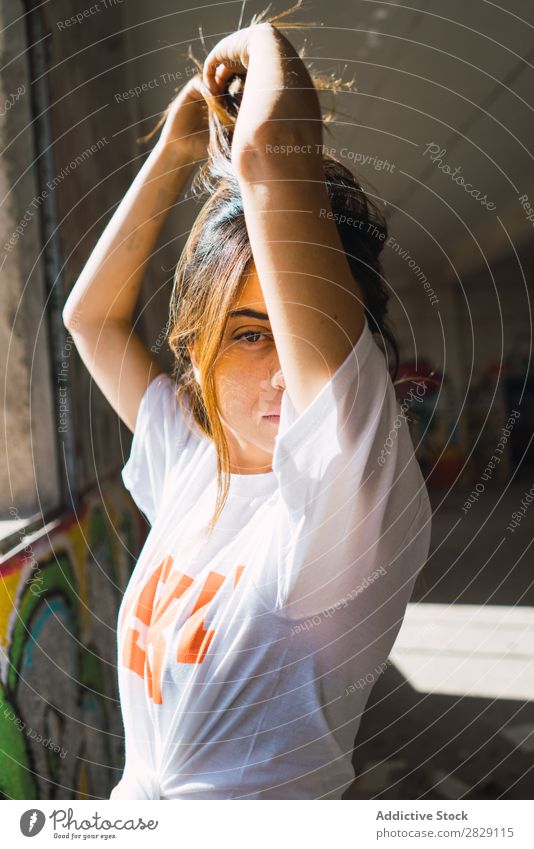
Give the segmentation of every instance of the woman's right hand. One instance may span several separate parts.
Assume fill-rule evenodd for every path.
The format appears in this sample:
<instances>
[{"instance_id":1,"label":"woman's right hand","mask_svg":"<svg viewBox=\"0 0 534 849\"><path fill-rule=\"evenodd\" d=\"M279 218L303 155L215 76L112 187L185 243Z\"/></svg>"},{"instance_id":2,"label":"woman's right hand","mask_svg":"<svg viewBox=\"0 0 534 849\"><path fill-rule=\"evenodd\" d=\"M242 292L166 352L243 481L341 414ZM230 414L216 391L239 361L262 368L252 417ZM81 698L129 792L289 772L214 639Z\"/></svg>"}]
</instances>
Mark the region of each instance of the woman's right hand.
<instances>
[{"instance_id":1,"label":"woman's right hand","mask_svg":"<svg viewBox=\"0 0 534 849\"><path fill-rule=\"evenodd\" d=\"M179 92L167 108L164 114L164 122L158 142L159 146L169 151L178 159L193 163L206 157L209 137L208 109L206 99L212 96L203 83L201 73L196 73Z\"/></svg>"}]
</instances>

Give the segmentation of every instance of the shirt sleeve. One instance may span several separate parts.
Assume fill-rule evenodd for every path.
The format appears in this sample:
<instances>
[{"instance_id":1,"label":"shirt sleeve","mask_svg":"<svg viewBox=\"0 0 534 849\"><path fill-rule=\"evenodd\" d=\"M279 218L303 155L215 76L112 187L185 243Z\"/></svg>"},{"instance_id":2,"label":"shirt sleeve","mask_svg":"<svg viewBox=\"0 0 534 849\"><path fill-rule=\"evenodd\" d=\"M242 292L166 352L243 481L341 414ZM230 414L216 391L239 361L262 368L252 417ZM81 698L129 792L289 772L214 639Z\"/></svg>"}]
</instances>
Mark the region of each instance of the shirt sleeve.
<instances>
[{"instance_id":1,"label":"shirt sleeve","mask_svg":"<svg viewBox=\"0 0 534 849\"><path fill-rule=\"evenodd\" d=\"M129 457L121 472L122 479L140 510L144 513L151 525L154 523L166 479L171 465L179 450L183 449L191 435L177 398L175 382L167 373L159 373L149 384L141 400L137 415Z\"/></svg>"},{"instance_id":2,"label":"shirt sleeve","mask_svg":"<svg viewBox=\"0 0 534 849\"><path fill-rule=\"evenodd\" d=\"M292 619L310 616L355 598L366 584L388 573L389 578L381 583L390 590L395 582L414 581L428 554L430 527L430 505L423 477L416 459L406 417L397 399L384 355L376 343L366 319L362 333L349 355L306 409L298 416L286 390L282 397L280 423L273 456L273 469L278 479L281 498L277 545L276 608Z\"/></svg>"}]
</instances>

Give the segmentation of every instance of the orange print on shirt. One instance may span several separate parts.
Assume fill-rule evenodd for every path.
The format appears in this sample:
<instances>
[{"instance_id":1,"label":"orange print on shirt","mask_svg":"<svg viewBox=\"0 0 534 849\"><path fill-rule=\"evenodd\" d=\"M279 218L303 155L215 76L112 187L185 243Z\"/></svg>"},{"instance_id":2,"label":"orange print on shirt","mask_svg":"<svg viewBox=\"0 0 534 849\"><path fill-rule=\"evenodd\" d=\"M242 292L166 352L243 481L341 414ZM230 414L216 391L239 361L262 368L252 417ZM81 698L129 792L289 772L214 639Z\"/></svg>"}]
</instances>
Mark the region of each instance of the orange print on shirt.
<instances>
[{"instance_id":1,"label":"orange print on shirt","mask_svg":"<svg viewBox=\"0 0 534 849\"><path fill-rule=\"evenodd\" d=\"M175 606L171 603L177 599L194 583L194 579L181 572L171 572L173 558L167 555L126 607L122 616L123 622L133 607L133 616L141 624L128 627L125 635L122 654L122 664L143 678L146 678L149 697L157 704L162 704L161 682L163 665L169 632L172 628ZM176 661L180 663L202 663L215 633L214 629L206 630L205 617L209 605L225 580L225 576L210 570L205 580L189 618L181 629ZM236 587L245 566L239 565L236 570L236 575L232 589ZM160 582L164 588L155 604L156 591ZM143 633L145 646L139 641Z\"/></svg>"}]
</instances>

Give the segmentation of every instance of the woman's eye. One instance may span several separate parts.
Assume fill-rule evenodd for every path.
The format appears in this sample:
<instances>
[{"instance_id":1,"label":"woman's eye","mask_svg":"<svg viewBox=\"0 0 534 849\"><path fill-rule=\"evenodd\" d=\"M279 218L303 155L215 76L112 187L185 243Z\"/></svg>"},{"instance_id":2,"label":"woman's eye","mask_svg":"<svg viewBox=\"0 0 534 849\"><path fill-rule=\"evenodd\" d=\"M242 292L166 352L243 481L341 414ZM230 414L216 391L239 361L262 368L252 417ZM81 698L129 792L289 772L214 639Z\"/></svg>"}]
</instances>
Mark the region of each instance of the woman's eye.
<instances>
[{"instance_id":1,"label":"woman's eye","mask_svg":"<svg viewBox=\"0 0 534 849\"><path fill-rule=\"evenodd\" d=\"M253 345L257 343L259 337L265 336L266 335L258 331L247 331L234 337L237 342L243 339L249 344Z\"/></svg>"}]
</instances>

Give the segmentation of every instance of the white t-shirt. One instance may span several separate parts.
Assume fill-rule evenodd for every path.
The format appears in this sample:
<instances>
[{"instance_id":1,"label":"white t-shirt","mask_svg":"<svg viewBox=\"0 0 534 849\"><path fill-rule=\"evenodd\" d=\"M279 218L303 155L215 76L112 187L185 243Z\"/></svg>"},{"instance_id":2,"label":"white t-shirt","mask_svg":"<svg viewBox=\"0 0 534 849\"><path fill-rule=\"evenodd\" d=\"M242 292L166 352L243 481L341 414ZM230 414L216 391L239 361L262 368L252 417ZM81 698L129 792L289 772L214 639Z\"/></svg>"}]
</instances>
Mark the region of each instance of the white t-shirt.
<instances>
[{"instance_id":1,"label":"white t-shirt","mask_svg":"<svg viewBox=\"0 0 534 849\"><path fill-rule=\"evenodd\" d=\"M216 446L182 415L171 376L161 373L150 383L140 405L129 458L122 472L123 481L152 526L121 602L118 626L118 676L125 735L125 769L110 799L338 799L354 779L353 744L365 704L397 637L416 578L428 555L431 525L430 501L383 355L366 323L354 350L300 416L284 391L271 473L233 476L229 497L212 538L201 541L197 534L213 514L216 494Z\"/></svg>"}]
</instances>

